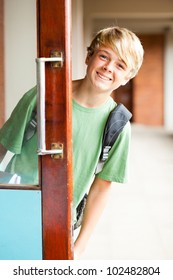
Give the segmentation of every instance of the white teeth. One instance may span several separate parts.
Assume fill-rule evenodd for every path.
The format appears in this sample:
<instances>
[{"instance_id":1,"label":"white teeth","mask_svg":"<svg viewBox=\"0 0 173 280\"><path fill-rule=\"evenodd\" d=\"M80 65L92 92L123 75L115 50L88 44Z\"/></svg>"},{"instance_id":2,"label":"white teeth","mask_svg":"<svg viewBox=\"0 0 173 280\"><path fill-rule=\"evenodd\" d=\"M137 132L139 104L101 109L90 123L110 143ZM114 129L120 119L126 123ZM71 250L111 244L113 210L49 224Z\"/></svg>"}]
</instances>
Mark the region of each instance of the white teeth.
<instances>
[{"instance_id":1,"label":"white teeth","mask_svg":"<svg viewBox=\"0 0 173 280\"><path fill-rule=\"evenodd\" d=\"M111 79L107 77L102 75L103 74L97 73L100 78L104 80L108 80L107 81L111 80Z\"/></svg>"}]
</instances>

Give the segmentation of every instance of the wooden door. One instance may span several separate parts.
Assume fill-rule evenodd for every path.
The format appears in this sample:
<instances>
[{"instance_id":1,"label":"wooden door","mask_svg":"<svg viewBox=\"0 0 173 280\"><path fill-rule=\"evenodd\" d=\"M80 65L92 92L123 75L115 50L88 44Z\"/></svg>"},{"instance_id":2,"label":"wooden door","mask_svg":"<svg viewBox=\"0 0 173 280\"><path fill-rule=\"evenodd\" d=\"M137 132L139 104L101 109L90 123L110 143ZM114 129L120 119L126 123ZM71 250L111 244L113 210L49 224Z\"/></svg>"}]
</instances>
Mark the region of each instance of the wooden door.
<instances>
[{"instance_id":1,"label":"wooden door","mask_svg":"<svg viewBox=\"0 0 173 280\"><path fill-rule=\"evenodd\" d=\"M71 218L72 186L72 160L71 105L71 0L38 0L38 57L45 57L56 56L56 53L61 53L63 60L62 65L55 65L51 63L46 63L45 83L46 105L46 147L50 150L54 144L60 146L63 150L62 155L58 157L49 155L40 156L40 182L42 190L43 224L43 259L72 259Z\"/></svg>"}]
</instances>

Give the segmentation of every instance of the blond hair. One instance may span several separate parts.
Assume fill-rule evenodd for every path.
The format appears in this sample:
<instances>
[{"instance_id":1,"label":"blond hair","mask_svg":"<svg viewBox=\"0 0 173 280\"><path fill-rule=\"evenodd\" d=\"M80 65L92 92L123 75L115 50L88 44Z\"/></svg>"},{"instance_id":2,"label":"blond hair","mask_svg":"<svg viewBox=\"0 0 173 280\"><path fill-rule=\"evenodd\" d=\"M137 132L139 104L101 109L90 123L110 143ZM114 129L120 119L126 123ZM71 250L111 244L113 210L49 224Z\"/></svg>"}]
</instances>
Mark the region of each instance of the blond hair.
<instances>
[{"instance_id":1,"label":"blond hair","mask_svg":"<svg viewBox=\"0 0 173 280\"><path fill-rule=\"evenodd\" d=\"M133 78L138 72L142 64L143 60L144 51L141 43L138 37L131 31L125 28L124 28L116 26L114 27L104 28L98 32L87 49L90 56L94 53L95 49L97 49L101 46L109 47L114 50L119 57L119 58L124 61L126 65L130 68L129 79Z\"/></svg>"}]
</instances>

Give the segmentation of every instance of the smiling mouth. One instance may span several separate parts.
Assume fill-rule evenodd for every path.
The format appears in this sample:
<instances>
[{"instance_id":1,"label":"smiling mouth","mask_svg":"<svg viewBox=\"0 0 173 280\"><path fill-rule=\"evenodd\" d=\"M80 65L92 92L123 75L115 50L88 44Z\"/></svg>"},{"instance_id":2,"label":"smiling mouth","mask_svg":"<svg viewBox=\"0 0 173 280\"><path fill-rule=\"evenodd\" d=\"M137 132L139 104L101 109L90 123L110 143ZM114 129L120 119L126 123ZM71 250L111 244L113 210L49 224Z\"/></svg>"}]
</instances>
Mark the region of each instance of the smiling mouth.
<instances>
[{"instance_id":1,"label":"smiling mouth","mask_svg":"<svg viewBox=\"0 0 173 280\"><path fill-rule=\"evenodd\" d=\"M96 72L99 77L100 78L105 81L111 81L112 79L106 76L101 74L98 72Z\"/></svg>"}]
</instances>

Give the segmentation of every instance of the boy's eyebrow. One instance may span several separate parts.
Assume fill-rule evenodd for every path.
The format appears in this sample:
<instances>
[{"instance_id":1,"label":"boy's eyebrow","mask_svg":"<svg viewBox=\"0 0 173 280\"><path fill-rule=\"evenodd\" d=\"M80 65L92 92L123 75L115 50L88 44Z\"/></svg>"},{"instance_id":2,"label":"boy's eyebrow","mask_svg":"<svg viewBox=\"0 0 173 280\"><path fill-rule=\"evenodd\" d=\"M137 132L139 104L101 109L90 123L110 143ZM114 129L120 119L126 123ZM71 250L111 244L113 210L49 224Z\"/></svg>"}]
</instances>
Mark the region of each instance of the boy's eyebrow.
<instances>
[{"instance_id":1,"label":"boy's eyebrow","mask_svg":"<svg viewBox=\"0 0 173 280\"><path fill-rule=\"evenodd\" d=\"M102 52L101 51L106 53L110 55L111 55L109 52L109 51L102 49L98 49L98 52Z\"/></svg>"}]
</instances>

